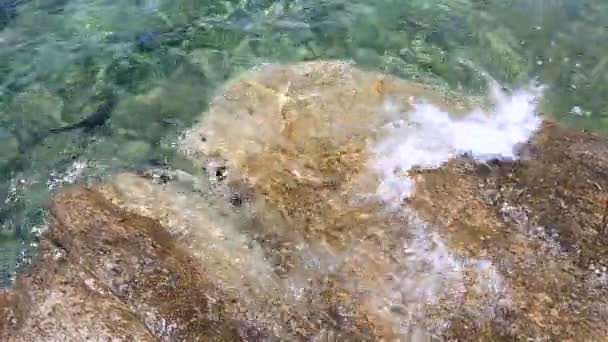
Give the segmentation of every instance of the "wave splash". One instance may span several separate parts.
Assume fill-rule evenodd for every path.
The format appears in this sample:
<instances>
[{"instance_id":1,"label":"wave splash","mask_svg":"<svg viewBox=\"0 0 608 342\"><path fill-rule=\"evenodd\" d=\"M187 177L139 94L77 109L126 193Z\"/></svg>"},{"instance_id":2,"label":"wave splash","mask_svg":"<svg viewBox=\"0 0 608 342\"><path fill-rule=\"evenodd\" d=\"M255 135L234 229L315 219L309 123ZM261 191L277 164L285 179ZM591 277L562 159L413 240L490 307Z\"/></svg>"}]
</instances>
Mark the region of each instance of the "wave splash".
<instances>
[{"instance_id":1,"label":"wave splash","mask_svg":"<svg viewBox=\"0 0 608 342\"><path fill-rule=\"evenodd\" d=\"M432 104L424 101L413 102L414 109L406 113L402 117L383 126L381 130L385 137L371 148L374 156L370 166L379 175L380 181L377 191L378 197L386 203L398 205L414 191L414 184L407 176L407 172L415 168L433 169L439 167L453 157L467 153L478 160L501 159L517 159L516 147L520 144L525 143L540 126L542 120L537 114L537 101L542 93L542 88L538 87L527 90L520 90L508 95L496 89L492 92L493 107L489 110L477 109L462 116L456 117Z\"/></svg>"}]
</instances>

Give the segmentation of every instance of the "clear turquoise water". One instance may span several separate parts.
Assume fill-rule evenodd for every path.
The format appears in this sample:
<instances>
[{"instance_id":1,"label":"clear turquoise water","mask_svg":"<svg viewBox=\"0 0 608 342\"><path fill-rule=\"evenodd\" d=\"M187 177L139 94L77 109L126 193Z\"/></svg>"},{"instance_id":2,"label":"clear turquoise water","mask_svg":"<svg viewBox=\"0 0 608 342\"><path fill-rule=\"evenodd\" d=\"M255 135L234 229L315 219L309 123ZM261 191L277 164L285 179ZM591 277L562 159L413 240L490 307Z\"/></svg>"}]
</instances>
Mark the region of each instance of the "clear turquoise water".
<instances>
[{"instance_id":1,"label":"clear turquoise water","mask_svg":"<svg viewBox=\"0 0 608 342\"><path fill-rule=\"evenodd\" d=\"M0 283L7 284L18 265L28 263L38 230L45 218L44 208L53 190L66 183L101 177L121 168L141 169L155 164L190 167L175 154L173 143L179 131L189 126L202 111L219 85L232 75L262 62L336 58L353 60L361 66L476 94L485 92L485 71L509 88L536 78L550 87L542 111L572 125L608 133L608 4L602 0L271 0L212 1L194 0L0 0ZM89 130L79 129L55 132L51 130L75 124L96 113L107 119Z\"/></svg>"}]
</instances>

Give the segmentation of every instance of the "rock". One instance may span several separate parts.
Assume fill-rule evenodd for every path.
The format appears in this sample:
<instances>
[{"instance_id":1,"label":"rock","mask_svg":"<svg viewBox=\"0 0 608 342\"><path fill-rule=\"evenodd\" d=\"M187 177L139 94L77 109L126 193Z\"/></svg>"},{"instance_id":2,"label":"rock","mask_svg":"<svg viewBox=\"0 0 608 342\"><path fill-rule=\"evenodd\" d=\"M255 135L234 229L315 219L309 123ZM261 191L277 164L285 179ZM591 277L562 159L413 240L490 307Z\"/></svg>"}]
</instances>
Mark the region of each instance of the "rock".
<instances>
[{"instance_id":1,"label":"rock","mask_svg":"<svg viewBox=\"0 0 608 342\"><path fill-rule=\"evenodd\" d=\"M283 65L265 65L246 73L226 85L225 94L212 100L208 112L214 115L203 115L204 119L188 131L181 147L184 153L202 164L207 163L202 158L217 155L229 160L231 168L240 168L244 158L269 146L280 144L297 146L282 146L294 150L314 147L306 145L310 137L319 140L327 138L330 144L342 144L358 135L369 135L372 128L395 117L399 112L411 109L411 100L427 98L442 108L456 113L463 112L468 108L468 104L462 100L441 92L432 87L405 81L381 74L362 71L347 63L339 62L312 62L298 64L295 68ZM318 146L322 152L327 147ZM358 141L359 148L365 141ZM218 149L210 152L210 146ZM237 132L228 131L236 128Z\"/></svg>"},{"instance_id":2,"label":"rock","mask_svg":"<svg viewBox=\"0 0 608 342\"><path fill-rule=\"evenodd\" d=\"M575 274L589 274L589 265L605 264L607 233L602 227L608 197L605 190L608 186L608 140L591 134L564 128L555 122L545 121L541 129L527 145L535 151L533 158L502 164L481 184L478 175L463 171L462 163L456 160L435 171L424 174L416 183L416 195L409 201L421 217L436 223L452 248L461 248L461 241L469 240L472 235L483 234L487 236L483 244L473 248L468 248L466 253L473 257L488 253L498 265L503 265L500 270L511 287L522 291L513 291L509 311L510 320L496 323L492 329L483 332L493 340L505 335L534 338L551 336L552 339L603 340L607 337L606 316L596 315L597 310L606 311L607 305L608 283L591 290L586 280ZM486 193L498 194L493 201L483 200ZM551 314L556 305L561 308L558 315ZM467 321L466 326L477 326L475 321ZM525 219L512 219L523 214ZM574 297L563 296L566 292Z\"/></svg>"},{"instance_id":3,"label":"rock","mask_svg":"<svg viewBox=\"0 0 608 342\"><path fill-rule=\"evenodd\" d=\"M394 120L416 108L417 99L425 98L446 111L467 112L469 100L451 97L434 88L359 69L343 62L315 62L285 65L264 65L230 81L179 143L181 152L209 174L202 178L180 171L120 173L100 184L64 189L55 196L52 206L52 225L32 270L18 277L17 286L0 294L0 321L3 341L23 341L35 339L76 340L93 336L111 339L232 341L303 340L433 340L432 336L448 340L524 340L533 338L600 340L608 338L606 307L608 286L601 276L605 257L601 229L605 198L608 140L590 134L569 130L547 121L520 148L532 151L526 158L479 163L472 155L454 155L431 168L389 171L408 175L415 188L403 203L391 206L375 196L382 176L373 167L376 142L383 141L386 124L407 125L412 122ZM422 141L433 146L442 146L435 141Z\"/></svg>"},{"instance_id":4,"label":"rock","mask_svg":"<svg viewBox=\"0 0 608 342\"><path fill-rule=\"evenodd\" d=\"M433 88L376 73L359 70L348 64L332 62L311 62L293 66L273 65L263 66L228 83L224 94L213 101L199 123L189 130L181 144L183 152L208 171L229 195L234 189L246 189L251 216L262 223L256 229L256 240L269 258L279 265L274 271L288 278L314 278L320 275L305 270L311 258L321 272L335 272L336 286L349 299L351 311L371 319L376 337L393 338L407 336L409 330L428 329L435 335L454 312L475 312L481 320L486 311L499 304L503 288L472 290L477 286L475 278L488 276L491 282L500 281L491 265L481 270L479 265L485 265L482 258L466 261L451 251L422 223L405 213L391 213L382 209L382 202L357 198L373 193L378 185L376 175L368 166L373 156L367 144L380 138L380 127L413 108L413 102L426 98L445 110L461 113L467 109L467 101L445 95ZM434 264L431 271L421 272ZM220 169L223 177L216 177Z\"/></svg>"},{"instance_id":5,"label":"rock","mask_svg":"<svg viewBox=\"0 0 608 342\"><path fill-rule=\"evenodd\" d=\"M226 314L238 312L244 313L239 319L250 322L261 320L253 325L258 329L271 331L284 338L296 339L318 335L319 329L331 331L339 336L365 337L364 332L371 328L364 316L354 319L343 318L350 323L338 327L328 315L339 307L350 304L346 292L332 289L332 280L315 279L313 273L300 269L290 278L280 272L282 265L275 265L276 260L285 260L293 257L288 250L271 251L269 244L263 245L250 237L262 229L262 223L237 211L221 196L211 194L208 188L201 189L197 183L178 186L173 183L166 183L161 177L158 184L131 174L121 174L113 182L98 189L102 194L113 203L127 212L157 219L175 241L190 256L192 265L203 265L216 289L224 289L225 293L207 295L227 304L231 303L238 307L226 308ZM312 282L318 286L316 290L325 292L326 298L305 289ZM185 189L196 189L195 194Z\"/></svg>"},{"instance_id":6,"label":"rock","mask_svg":"<svg viewBox=\"0 0 608 342\"><path fill-rule=\"evenodd\" d=\"M300 241L296 250L323 251L315 257L322 261L327 255L340 256L338 269L345 275L339 282L353 298L367 297L367 303L357 303L384 336L401 335L404 322L416 322L432 332L458 339L467 338L463 325L490 339L550 336L567 339L568 332L558 329L573 323L581 335L598 340L607 333L590 311L579 317L577 310L565 314L570 318L554 317L544 323L521 312L537 289L547 291L539 283L551 277L571 291L578 293L579 305L585 301L601 303L606 290L581 293L580 280L552 269L563 261L576 262L576 251L587 250L595 262L602 258L601 241L597 239L606 200L605 185L592 180L605 178L607 142L586 133L576 133L546 122L534 139L521 148L535 151L514 165L526 164L530 185L539 185L546 175L557 174L547 189L559 190L559 184L569 178L586 186L555 202L554 212L547 209L547 191L530 191L528 185L499 182L513 171L513 161L500 162L480 173L485 163L476 163L471 172L463 165L457 175L451 176L452 167L459 164L456 159L435 171L422 173L415 183L416 193L407 201L420 217L407 219L378 214L377 203L353 199L353 193L366 193L377 181L366 166L370 161L369 143L377 139L377 127L400 113L411 110L412 99L424 98L453 113L468 111L467 101L441 96L437 90L370 72L364 72L342 63L300 63L296 67L267 65L228 83L224 95L213 101L207 114L187 133L181 149L214 176L219 168L226 171L228 188L248 188L251 205L259 220L268 220L264 226L287 228L259 233L277 239ZM515 227L521 223L563 227L570 245L583 243L567 257L552 249L552 236L525 235L533 227ZM508 204L527 218L508 222L499 209ZM421 298L413 294L417 288L432 292L424 304L427 314L415 315ZM559 300L557 288L550 293L542 293L550 300L534 309L541 313ZM414 268L434 263L438 273L418 274ZM573 163L565 173L561 173L558 159L565 157ZM434 323L452 321L448 331L435 330ZM553 161L532 156L544 150L552 152ZM375 295L352 287L353 283L376 289ZM396 305L396 297L401 309L387 315L385 309ZM523 199L535 199L536 205L518 205ZM427 186L434 196L422 202ZM290 257L296 262L310 257L296 254ZM432 232L419 231L429 225L436 228L436 235ZM589 169L575 169L580 162L589 164ZM586 220L576 226L570 217ZM454 278L443 276L441 272L454 272ZM543 221L534 220L534 212L544 217ZM410 244L406 252L400 255L401 246ZM589 216L575 214L578 210L589 212ZM496 193L488 204L487 193ZM585 241L597 241L592 249ZM460 262L464 271L453 265ZM596 330L584 328L590 323ZM495 221L488 221L486 213Z\"/></svg>"},{"instance_id":7,"label":"rock","mask_svg":"<svg viewBox=\"0 0 608 342\"><path fill-rule=\"evenodd\" d=\"M214 300L221 297L211 288L198 269L171 241L167 233L154 220L130 215L118 215L116 209L94 190L82 188L64 192L53 200L54 227L48 239L41 243L40 254L33 270L19 279L15 289L4 292L0 300L3 304L3 341L44 340L67 340L96 339L152 341L161 340L216 340L237 341L239 331L252 331L246 323L213 320L214 315L222 315L225 304Z\"/></svg>"}]
</instances>

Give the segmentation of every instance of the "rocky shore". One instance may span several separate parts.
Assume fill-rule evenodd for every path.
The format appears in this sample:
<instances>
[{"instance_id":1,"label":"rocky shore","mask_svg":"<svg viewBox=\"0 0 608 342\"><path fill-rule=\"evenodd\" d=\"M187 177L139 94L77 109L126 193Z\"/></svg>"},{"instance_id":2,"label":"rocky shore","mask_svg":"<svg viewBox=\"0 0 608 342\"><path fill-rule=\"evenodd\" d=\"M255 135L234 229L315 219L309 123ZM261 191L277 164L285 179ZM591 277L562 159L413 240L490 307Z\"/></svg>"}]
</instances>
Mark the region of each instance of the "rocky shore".
<instances>
[{"instance_id":1,"label":"rocky shore","mask_svg":"<svg viewBox=\"0 0 608 342\"><path fill-rule=\"evenodd\" d=\"M486 158L457 151L433 167L378 171L376 146L384 140L386 126L409 126L406 131L413 140L417 128L433 131L410 116L402 116L430 102L438 113L449 112L452 120L462 120L481 104L479 99L465 99L427 86L360 69L344 62L312 62L287 65L263 65L230 81L179 143L179 150L206 173L203 177L176 170L146 170L139 173L122 172L103 182L62 188L52 200L50 230L41 242L38 258L27 272L19 275L15 286L0 293L0 338L5 341L436 341L503 341L522 340L599 341L608 339L608 251L608 140L587 132L572 130L545 119L523 142L514 141L515 156ZM378 194L384 176L395 173L395 187L411 183L413 188L394 205ZM438 151L444 147L430 134L428 144ZM480 106L490 109L491 101Z\"/></svg>"}]
</instances>

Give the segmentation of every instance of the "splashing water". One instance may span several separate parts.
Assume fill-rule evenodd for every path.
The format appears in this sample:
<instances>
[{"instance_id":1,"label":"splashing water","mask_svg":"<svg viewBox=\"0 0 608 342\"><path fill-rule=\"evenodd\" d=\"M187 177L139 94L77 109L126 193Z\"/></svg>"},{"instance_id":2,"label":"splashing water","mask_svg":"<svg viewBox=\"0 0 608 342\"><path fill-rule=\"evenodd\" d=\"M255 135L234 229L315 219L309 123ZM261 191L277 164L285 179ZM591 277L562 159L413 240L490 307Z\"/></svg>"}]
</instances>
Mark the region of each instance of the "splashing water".
<instances>
[{"instance_id":1,"label":"splashing water","mask_svg":"<svg viewBox=\"0 0 608 342\"><path fill-rule=\"evenodd\" d=\"M437 168L454 156L468 153L478 160L486 160L494 158L516 158L516 146L527 141L540 126L541 118L536 115L536 103L542 92L542 88L534 88L528 91L518 91L509 96L496 90L492 94L495 105L490 112L478 109L458 118L425 101L415 101L413 111L404 113L403 117L386 125L382 128L385 138L371 148L375 156L370 167L380 176L380 183L376 194L386 203L398 205L414 191L413 181L407 177L407 172L415 168Z\"/></svg>"},{"instance_id":2,"label":"splashing water","mask_svg":"<svg viewBox=\"0 0 608 342\"><path fill-rule=\"evenodd\" d=\"M412 101L413 109L381 128L382 138L370 148L373 156L368 165L373 172L378 175L378 185L375 196L389 208L405 215L414 235L406 244L403 258L398 261L407 273L393 276L397 282L375 297L378 306L402 331L411 329L413 322L425 321L438 304L445 309L457 305L467 293L483 298L476 305L478 320L494 317L494 307L508 305L510 289L492 261L484 258L467 258L452 251L435 228L418 218L415 212L401 203L415 191L414 181L408 177L408 171L417 168L436 169L453 157L467 153L477 160L502 159L517 159L517 145L527 142L542 122L536 114L536 103L542 92L542 87L507 95L495 87L491 95L494 104L490 110L477 109L458 117L422 100ZM438 332L445 328L446 321L437 319L427 326L432 332ZM396 311L409 313L408 318L395 315L395 306L406 308ZM386 102L383 110L394 111L396 106Z\"/></svg>"},{"instance_id":3,"label":"splashing water","mask_svg":"<svg viewBox=\"0 0 608 342\"><path fill-rule=\"evenodd\" d=\"M465 301L465 297L477 299L464 305L475 305L470 313L476 315L476 319L480 322L492 319L495 315L494 308L509 303L509 288L493 263L486 259L464 258L451 250L432 226L417 218L415 214L410 213L408 220L412 228L413 238L404 242L402 250L393 252L392 256L397 262L397 270L386 275L384 283L379 284L375 292L369 296L385 319L392 322L402 334L422 326L431 333L440 333L449 326L449 320Z\"/></svg>"}]
</instances>

